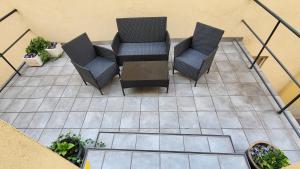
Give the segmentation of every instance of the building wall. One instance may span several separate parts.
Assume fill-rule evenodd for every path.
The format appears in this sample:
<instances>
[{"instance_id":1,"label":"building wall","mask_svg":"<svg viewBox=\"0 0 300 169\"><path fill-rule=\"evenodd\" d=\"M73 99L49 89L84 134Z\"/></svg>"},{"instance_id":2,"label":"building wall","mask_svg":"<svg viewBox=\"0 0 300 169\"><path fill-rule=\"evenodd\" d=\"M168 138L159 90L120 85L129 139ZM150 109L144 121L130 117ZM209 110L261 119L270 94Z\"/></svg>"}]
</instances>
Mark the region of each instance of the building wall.
<instances>
[{"instance_id":1,"label":"building wall","mask_svg":"<svg viewBox=\"0 0 300 169\"><path fill-rule=\"evenodd\" d=\"M39 0L22 1L16 0L0 0L1 13L6 13L12 8L17 8L19 12L16 16L18 19L11 18L11 20L1 24L0 28L0 36L4 37L6 43L12 39L20 29L26 27L31 28L34 34L43 36L49 40L62 41L68 41L83 32L87 32L92 40L101 41L111 40L116 32L116 27L115 18L120 17L157 16L168 16L168 29L172 38L183 38L191 35L195 26L195 22L199 21L224 29L226 37L244 37L244 41L251 54L256 56L261 47L258 42L241 22L241 19L245 19L257 31L259 35L265 39L271 31L276 22L271 16L251 0L190 0L186 1L178 0L90 0L83 1L77 0L51 0L53 1ZM274 39L270 43L270 47L278 56L294 75L300 71L299 67L300 63L298 52L300 48L300 40L282 26L280 26L278 32L274 35ZM264 0L260 0L268 6L294 26L300 30L300 25L298 21L300 13L295 7L300 6L300 1L290 0L278 0L274 1ZM289 81L289 79L271 57L263 66L263 70L277 91L280 91ZM4 25L10 24L10 22L21 24L23 25L19 27L13 26L7 26L8 28L1 28ZM8 56L18 60L23 50L16 54L13 53ZM0 44L1 49L4 45ZM263 55L269 55L267 52Z\"/></svg>"},{"instance_id":2,"label":"building wall","mask_svg":"<svg viewBox=\"0 0 300 169\"><path fill-rule=\"evenodd\" d=\"M50 150L42 146L11 126L7 123L1 120L0 121L0 163L0 168L3 169L77 169L79 168Z\"/></svg>"}]
</instances>

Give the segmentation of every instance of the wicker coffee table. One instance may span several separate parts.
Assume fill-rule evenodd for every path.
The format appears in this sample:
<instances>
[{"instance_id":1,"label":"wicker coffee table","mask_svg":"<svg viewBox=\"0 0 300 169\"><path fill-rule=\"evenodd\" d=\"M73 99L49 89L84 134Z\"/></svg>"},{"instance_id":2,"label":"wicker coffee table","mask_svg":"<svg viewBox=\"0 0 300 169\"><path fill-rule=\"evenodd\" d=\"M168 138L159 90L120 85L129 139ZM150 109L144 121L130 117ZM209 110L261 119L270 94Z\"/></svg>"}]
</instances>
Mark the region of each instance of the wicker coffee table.
<instances>
[{"instance_id":1,"label":"wicker coffee table","mask_svg":"<svg viewBox=\"0 0 300 169\"><path fill-rule=\"evenodd\" d=\"M166 87L168 92L169 81L168 62L166 61L135 61L133 62L124 62L123 66L123 70L121 76L121 83L123 95L125 96L124 88L141 87Z\"/></svg>"}]
</instances>

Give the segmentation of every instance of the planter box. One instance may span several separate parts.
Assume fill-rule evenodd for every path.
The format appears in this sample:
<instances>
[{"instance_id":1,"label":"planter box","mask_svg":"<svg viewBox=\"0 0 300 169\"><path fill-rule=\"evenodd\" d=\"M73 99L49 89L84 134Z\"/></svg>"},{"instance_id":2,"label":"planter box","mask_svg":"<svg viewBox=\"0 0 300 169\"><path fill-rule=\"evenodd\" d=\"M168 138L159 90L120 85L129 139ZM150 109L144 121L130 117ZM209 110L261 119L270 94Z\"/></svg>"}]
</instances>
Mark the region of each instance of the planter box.
<instances>
[{"instance_id":1,"label":"planter box","mask_svg":"<svg viewBox=\"0 0 300 169\"><path fill-rule=\"evenodd\" d=\"M258 166L254 161L252 157L251 152L250 150L257 145L268 145L274 148L278 149L279 148L274 145L268 142L264 141L259 141L257 142L256 142L249 147L246 151L246 155L247 155L249 161L252 168L253 169L260 169L262 168Z\"/></svg>"},{"instance_id":2,"label":"planter box","mask_svg":"<svg viewBox=\"0 0 300 169\"><path fill-rule=\"evenodd\" d=\"M57 43L56 47L52 49L45 49L52 57L56 58L61 56L63 52L63 51L62 47L60 43Z\"/></svg>"},{"instance_id":3,"label":"planter box","mask_svg":"<svg viewBox=\"0 0 300 169\"><path fill-rule=\"evenodd\" d=\"M36 66L42 66L43 64L43 63L39 55L34 56L36 57L30 58L25 58L24 56L25 63L29 66L33 66L31 67Z\"/></svg>"}]
</instances>

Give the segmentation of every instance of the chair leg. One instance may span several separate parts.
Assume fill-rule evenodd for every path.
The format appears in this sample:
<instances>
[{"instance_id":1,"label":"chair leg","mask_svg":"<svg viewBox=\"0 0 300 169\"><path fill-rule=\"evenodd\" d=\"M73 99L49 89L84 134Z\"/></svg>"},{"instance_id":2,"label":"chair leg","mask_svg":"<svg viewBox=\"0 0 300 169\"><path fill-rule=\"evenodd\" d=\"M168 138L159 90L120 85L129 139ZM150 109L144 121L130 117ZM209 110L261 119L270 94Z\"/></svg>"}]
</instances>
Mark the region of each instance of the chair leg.
<instances>
[{"instance_id":1,"label":"chair leg","mask_svg":"<svg viewBox=\"0 0 300 169\"><path fill-rule=\"evenodd\" d=\"M87 85L86 81L83 80L85 84L86 85Z\"/></svg>"},{"instance_id":2,"label":"chair leg","mask_svg":"<svg viewBox=\"0 0 300 169\"><path fill-rule=\"evenodd\" d=\"M194 86L195 87L196 87L198 80L196 80Z\"/></svg>"},{"instance_id":3,"label":"chair leg","mask_svg":"<svg viewBox=\"0 0 300 169\"><path fill-rule=\"evenodd\" d=\"M207 71L208 74L210 70L210 66Z\"/></svg>"},{"instance_id":4,"label":"chair leg","mask_svg":"<svg viewBox=\"0 0 300 169\"><path fill-rule=\"evenodd\" d=\"M173 66L172 73L174 74L175 69L174 68L174 64Z\"/></svg>"},{"instance_id":5,"label":"chair leg","mask_svg":"<svg viewBox=\"0 0 300 169\"><path fill-rule=\"evenodd\" d=\"M121 78L120 71L118 74L119 80Z\"/></svg>"},{"instance_id":6,"label":"chair leg","mask_svg":"<svg viewBox=\"0 0 300 169\"><path fill-rule=\"evenodd\" d=\"M102 96L103 94L103 93L101 89L99 87L99 90L101 94Z\"/></svg>"}]
</instances>

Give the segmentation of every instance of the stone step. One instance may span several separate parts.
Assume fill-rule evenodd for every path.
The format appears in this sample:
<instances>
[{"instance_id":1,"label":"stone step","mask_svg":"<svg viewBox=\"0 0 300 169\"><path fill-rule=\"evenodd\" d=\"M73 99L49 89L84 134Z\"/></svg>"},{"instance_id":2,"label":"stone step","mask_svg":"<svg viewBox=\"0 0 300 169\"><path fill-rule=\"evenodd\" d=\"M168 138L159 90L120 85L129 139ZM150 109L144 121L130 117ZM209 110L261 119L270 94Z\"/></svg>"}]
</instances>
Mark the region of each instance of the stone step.
<instances>
[{"instance_id":1,"label":"stone step","mask_svg":"<svg viewBox=\"0 0 300 169\"><path fill-rule=\"evenodd\" d=\"M101 149L87 149L86 159L89 160L91 169L250 169L250 167L246 157L242 154L229 154L207 153L198 153L174 152L154 151L148 152L150 151L132 150L123 150Z\"/></svg>"},{"instance_id":2,"label":"stone step","mask_svg":"<svg viewBox=\"0 0 300 169\"><path fill-rule=\"evenodd\" d=\"M235 153L231 138L230 136L226 135L212 135L190 134L177 134L155 133L144 133L122 132L100 132L97 140L105 143L107 149L115 149L124 150L122 149L131 150L140 150L163 151L190 152L194 152L201 153L205 152L210 153Z\"/></svg>"}]
</instances>

